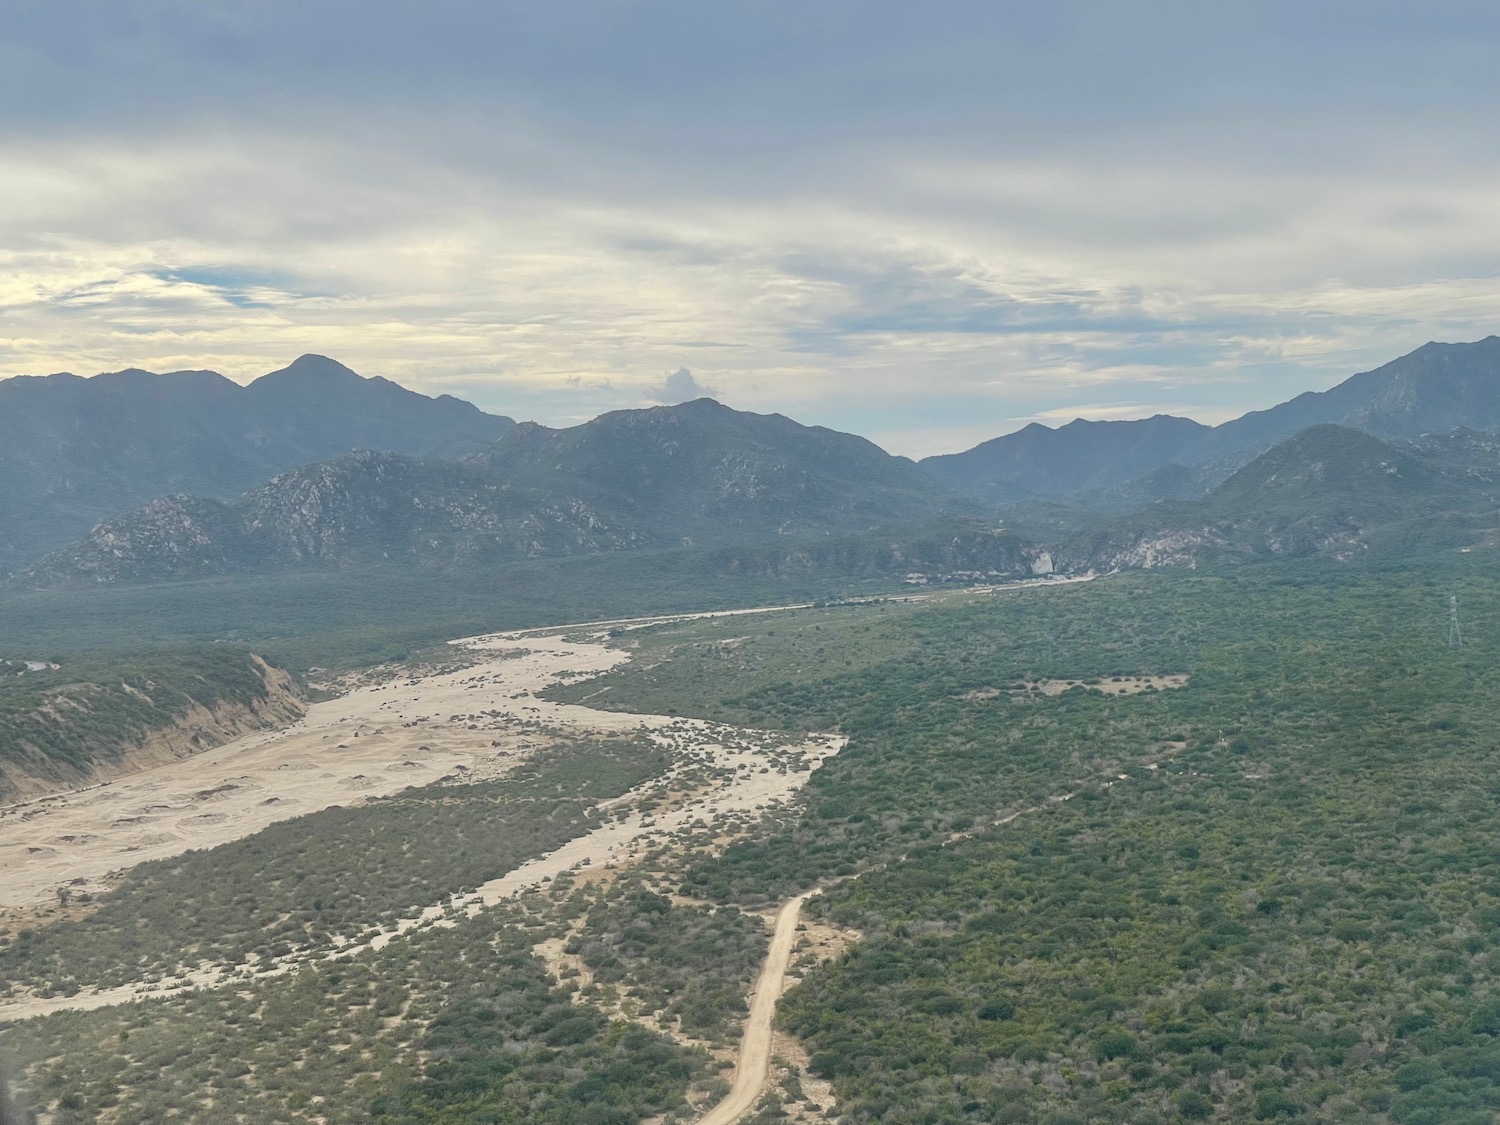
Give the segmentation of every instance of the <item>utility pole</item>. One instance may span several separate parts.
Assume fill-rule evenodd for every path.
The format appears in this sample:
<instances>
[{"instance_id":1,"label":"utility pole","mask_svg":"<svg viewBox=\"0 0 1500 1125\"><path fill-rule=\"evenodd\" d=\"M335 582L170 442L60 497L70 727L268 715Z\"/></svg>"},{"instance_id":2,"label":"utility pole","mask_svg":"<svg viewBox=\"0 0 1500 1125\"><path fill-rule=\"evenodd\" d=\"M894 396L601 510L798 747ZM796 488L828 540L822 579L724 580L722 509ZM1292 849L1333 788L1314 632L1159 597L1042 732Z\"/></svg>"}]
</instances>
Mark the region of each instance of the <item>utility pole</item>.
<instances>
[{"instance_id":1,"label":"utility pole","mask_svg":"<svg viewBox=\"0 0 1500 1125\"><path fill-rule=\"evenodd\" d=\"M1448 648L1461 648L1463 643L1458 606L1458 600L1456 595L1450 595L1449 631L1448 636Z\"/></svg>"}]
</instances>

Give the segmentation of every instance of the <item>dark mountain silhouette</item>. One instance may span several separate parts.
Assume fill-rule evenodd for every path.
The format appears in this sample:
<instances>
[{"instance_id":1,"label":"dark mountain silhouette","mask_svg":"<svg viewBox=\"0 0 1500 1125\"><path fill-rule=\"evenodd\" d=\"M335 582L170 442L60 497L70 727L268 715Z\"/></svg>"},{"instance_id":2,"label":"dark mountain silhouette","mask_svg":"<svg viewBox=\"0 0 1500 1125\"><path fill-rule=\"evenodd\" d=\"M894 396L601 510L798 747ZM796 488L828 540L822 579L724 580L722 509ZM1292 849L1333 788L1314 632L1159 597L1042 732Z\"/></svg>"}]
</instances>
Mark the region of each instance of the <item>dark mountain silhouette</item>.
<instances>
[{"instance_id":1,"label":"dark mountain silhouette","mask_svg":"<svg viewBox=\"0 0 1500 1125\"><path fill-rule=\"evenodd\" d=\"M1055 429L1034 423L1013 434L990 440L963 453L928 457L919 464L923 471L951 488L994 503L1105 490L1179 460L1198 446L1211 429L1189 419L1159 415L1139 421L1090 421L1079 419Z\"/></svg>"},{"instance_id":2,"label":"dark mountain silhouette","mask_svg":"<svg viewBox=\"0 0 1500 1125\"><path fill-rule=\"evenodd\" d=\"M1239 555L1361 554L1477 542L1493 508L1494 429L1500 429L1500 336L1468 345L1433 344L1325 391L1213 428L1166 415L1135 422L1075 422L1055 430L1035 425L962 454L912 464L856 436L729 408L711 400L612 413L564 430L492 417L457 399L429 399L313 355L242 388L210 372L122 372L85 381L66 375L1 384L0 465L14 485L0 501L7 556L16 561L72 530L74 543L27 567L16 585L117 582L401 561L442 568L645 548L728 550L740 565L763 572L849 560L859 574L919 558L982 574L1192 562L1215 552ZM977 512L1019 498L1030 504L1001 539ZM78 527L106 517L80 540Z\"/></svg>"},{"instance_id":3,"label":"dark mountain silhouette","mask_svg":"<svg viewBox=\"0 0 1500 1125\"><path fill-rule=\"evenodd\" d=\"M1375 370L1355 375L1327 391L1306 393L1267 410L1254 412L1213 428L1166 415L1129 422L1074 422L1054 430L1034 424L1016 433L993 439L962 453L928 458L920 462L923 471L959 491L995 504L1120 489L1133 480L1174 465L1208 470L1197 475L1206 488L1263 450L1314 425L1331 424L1357 429L1378 437L1411 439L1464 427L1487 432L1500 431L1500 335L1472 343L1430 343ZM1179 487L1187 478L1178 473L1167 480Z\"/></svg>"},{"instance_id":4,"label":"dark mountain silhouette","mask_svg":"<svg viewBox=\"0 0 1500 1125\"><path fill-rule=\"evenodd\" d=\"M678 406L616 412L571 429L553 430L531 424L515 426L484 453L454 464L363 451L285 473L231 504L211 498L169 496L95 528L87 537L28 568L13 580L20 587L151 580L388 562L453 567L647 547L716 546L855 533L931 520L953 505L947 495L906 460L892 457L863 439L699 400ZM998 555L983 536L963 557L1009 557L1009 538Z\"/></svg>"},{"instance_id":5,"label":"dark mountain silhouette","mask_svg":"<svg viewBox=\"0 0 1500 1125\"><path fill-rule=\"evenodd\" d=\"M789 534L875 526L929 517L946 508L959 507L945 490L927 478L908 459L891 456L866 439L820 427L807 427L782 416L739 412L705 397L676 406L611 412L575 428L551 429L534 424L518 424L478 458L511 484L552 489L647 523L666 536Z\"/></svg>"},{"instance_id":6,"label":"dark mountain silhouette","mask_svg":"<svg viewBox=\"0 0 1500 1125\"><path fill-rule=\"evenodd\" d=\"M228 500L288 469L365 447L430 458L456 458L482 450L514 423L448 396L428 398L380 378L366 379L328 358L308 355L244 388L211 371L183 371L160 375L133 369L85 378L68 374L0 380L0 575L82 535L99 521L123 514L159 496L176 493Z\"/></svg>"}]
</instances>

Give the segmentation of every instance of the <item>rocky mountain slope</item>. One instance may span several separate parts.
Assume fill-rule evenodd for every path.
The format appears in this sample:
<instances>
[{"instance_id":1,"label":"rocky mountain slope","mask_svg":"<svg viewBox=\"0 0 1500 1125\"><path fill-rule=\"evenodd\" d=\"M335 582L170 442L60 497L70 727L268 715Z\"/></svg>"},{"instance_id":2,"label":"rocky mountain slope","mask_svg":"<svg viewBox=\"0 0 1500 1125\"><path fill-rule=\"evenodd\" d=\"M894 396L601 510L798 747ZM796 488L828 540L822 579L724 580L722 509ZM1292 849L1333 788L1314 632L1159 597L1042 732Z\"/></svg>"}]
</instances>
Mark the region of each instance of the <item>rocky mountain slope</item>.
<instances>
[{"instance_id":1,"label":"rocky mountain slope","mask_svg":"<svg viewBox=\"0 0 1500 1125\"><path fill-rule=\"evenodd\" d=\"M720 551L729 570L773 574L804 568L890 574L901 568L1015 574L1058 569L1190 563L1206 553L1293 555L1314 551L1353 557L1370 550L1463 540L1485 521L1488 427L1500 427L1500 336L1469 345L1432 345L1333 388L1215 428L1164 415L1138 422L1075 422L1054 431L1040 426L917 466L856 436L731 409L711 400L612 413L565 430L489 417L456 400L427 399L312 356L241 389L208 372L155 377L140 372L58 384L98 395L117 389L127 407L117 450L95 434L93 471L124 495L154 479L210 481L203 490L180 489L112 519L14 576L14 589L385 564L454 568L648 548ZM295 468L231 501L228 482L314 450L352 441L430 453L356 452ZM0 496L0 534L22 539L37 522L14 512L36 499L24 485ZM1022 498L1002 544L982 513ZM227 412L229 402L245 413L232 440L201 420ZM1368 432L1413 436L1431 430L1441 436L1396 449ZM1463 439L1441 438L1457 419L1479 426ZM89 432L99 419L80 405L75 430ZM164 404L161 418L139 406L153 395ZM84 446L53 440L55 458ZM13 440L0 459L30 446ZM198 402L184 422L182 398ZM82 488L97 501L104 484Z\"/></svg>"},{"instance_id":2,"label":"rocky mountain slope","mask_svg":"<svg viewBox=\"0 0 1500 1125\"><path fill-rule=\"evenodd\" d=\"M455 458L481 451L515 423L448 396L430 399L382 378L364 378L327 357L309 355L244 387L208 370L162 374L130 370L83 378L68 374L0 379L0 576L80 537L101 520L118 517L159 496L181 493L227 501L291 468L367 447L429 458Z\"/></svg>"},{"instance_id":3,"label":"rocky mountain slope","mask_svg":"<svg viewBox=\"0 0 1500 1125\"><path fill-rule=\"evenodd\" d=\"M1314 425L1335 423L1381 437L1414 439L1423 435L1445 433L1461 427L1484 432L1500 432L1500 335L1469 343L1429 343L1370 372L1357 374L1325 392L1309 392L1265 411L1251 413L1215 428L1212 445L1219 453L1268 445Z\"/></svg>"},{"instance_id":4,"label":"rocky mountain slope","mask_svg":"<svg viewBox=\"0 0 1500 1125\"><path fill-rule=\"evenodd\" d=\"M1184 487L1211 486L1264 450L1311 426L1330 424L1356 429L1379 437L1413 439L1462 427L1488 432L1500 431L1500 335L1472 343L1430 343L1373 371L1357 374L1325 392L1308 392L1268 410L1253 412L1213 428L1168 415L1127 422L1073 422L1056 430L1034 424L961 453L923 459L921 469L957 491L995 503L1123 489L1179 497ZM1132 482L1165 469L1170 472L1151 481Z\"/></svg>"},{"instance_id":5,"label":"rocky mountain slope","mask_svg":"<svg viewBox=\"0 0 1500 1125\"><path fill-rule=\"evenodd\" d=\"M234 503L183 496L165 497L129 515L99 525L85 539L45 558L12 578L13 587L32 588L83 583L141 582L263 572L300 567L332 567L384 562L446 567L625 549L646 544L647 536L573 498L512 486L480 464L422 461L394 454L362 451L283 474Z\"/></svg>"},{"instance_id":6,"label":"rocky mountain slope","mask_svg":"<svg viewBox=\"0 0 1500 1125\"><path fill-rule=\"evenodd\" d=\"M1073 540L1057 553L1060 567L1101 570L1131 567L1190 566L1214 557L1294 557L1321 554L1344 560L1396 552L1413 554L1487 544L1500 524L1500 437L1467 430L1410 441L1386 442L1350 428L1324 425L1312 427L1273 447L1196 502L1164 502Z\"/></svg>"},{"instance_id":7,"label":"rocky mountain slope","mask_svg":"<svg viewBox=\"0 0 1500 1125\"><path fill-rule=\"evenodd\" d=\"M856 437L730 409L705 399L679 406L617 412L570 430L518 425L480 456L456 463L423 461L386 453L356 453L284 474L233 503L174 495L95 528L85 539L36 563L13 578L16 587L146 581L372 563L459 567L649 547L711 546L856 532L928 521L951 505L951 498L906 462Z\"/></svg>"},{"instance_id":8,"label":"rocky mountain slope","mask_svg":"<svg viewBox=\"0 0 1500 1125\"><path fill-rule=\"evenodd\" d=\"M740 412L706 398L675 406L611 412L568 430L521 423L476 459L513 484L565 492L598 507L647 524L662 536L692 539L794 534L902 523L963 507L906 459L891 456L866 439L820 427L803 426L783 416Z\"/></svg>"}]
</instances>

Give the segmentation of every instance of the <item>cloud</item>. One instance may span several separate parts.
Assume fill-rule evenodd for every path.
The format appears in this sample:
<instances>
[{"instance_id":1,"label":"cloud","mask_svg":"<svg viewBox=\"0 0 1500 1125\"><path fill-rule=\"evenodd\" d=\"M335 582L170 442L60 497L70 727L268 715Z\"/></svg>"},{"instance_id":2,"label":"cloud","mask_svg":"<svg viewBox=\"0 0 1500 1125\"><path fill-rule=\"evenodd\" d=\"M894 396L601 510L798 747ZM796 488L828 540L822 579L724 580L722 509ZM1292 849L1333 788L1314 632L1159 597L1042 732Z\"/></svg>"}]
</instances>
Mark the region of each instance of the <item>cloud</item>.
<instances>
[{"instance_id":1,"label":"cloud","mask_svg":"<svg viewBox=\"0 0 1500 1125\"><path fill-rule=\"evenodd\" d=\"M673 405L704 397L716 398L719 392L714 388L700 383L689 368L683 367L665 376L662 383L654 386L647 391L646 398L650 401L666 405Z\"/></svg>"},{"instance_id":2,"label":"cloud","mask_svg":"<svg viewBox=\"0 0 1500 1125\"><path fill-rule=\"evenodd\" d=\"M1168 6L1126 14L1102 0L1023 5L936 0L936 9L884 0L722 6L663 0L522 6L435 0L419 16L354 0L223 5L181 0L27 0L0 51L0 373L212 367L243 381L312 350L432 393L452 391L497 411L559 425L614 408L718 392L739 406L889 438L895 452L937 452L1015 428L1017 420L1161 402L1208 421L1329 385L1431 339L1476 339L1500 328L1500 162L1491 139L1500 101L1500 8L1479 2L1363 3Z\"/></svg>"}]
</instances>

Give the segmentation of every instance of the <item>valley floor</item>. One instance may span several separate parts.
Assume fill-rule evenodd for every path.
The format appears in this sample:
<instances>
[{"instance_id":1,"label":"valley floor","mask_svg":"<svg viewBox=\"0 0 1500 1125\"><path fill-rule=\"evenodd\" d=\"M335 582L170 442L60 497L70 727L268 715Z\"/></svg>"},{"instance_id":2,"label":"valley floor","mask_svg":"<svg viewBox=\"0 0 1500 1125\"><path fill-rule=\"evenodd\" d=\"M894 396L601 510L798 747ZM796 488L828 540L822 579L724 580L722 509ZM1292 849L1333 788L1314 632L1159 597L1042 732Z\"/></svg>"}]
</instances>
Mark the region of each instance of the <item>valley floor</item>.
<instances>
[{"instance_id":1,"label":"valley floor","mask_svg":"<svg viewBox=\"0 0 1500 1125\"><path fill-rule=\"evenodd\" d=\"M81 791L58 793L0 810L0 928L84 924L141 863L153 872L175 857L207 854L203 871L212 879L213 848L255 840L268 827L340 807L356 810L399 794L500 783L552 751L597 740L641 739L661 753L661 765L625 791L583 809L592 825L493 878L323 936L321 941L214 956L212 946L189 945L174 969L169 941L162 960L91 969L60 952L71 980L15 979L0 998L0 1024L18 1028L49 1016L76 1018L120 1006L127 1020L140 1003L171 1004L223 991L273 988L290 976L391 953L393 944L460 925L500 905L556 887L597 885L603 894L628 871L674 869L718 849L793 797L818 767L846 744L844 737L768 731L678 716L615 712L543 697L547 689L595 678L631 660L630 635L637 630L807 609L797 606L627 619L472 637L450 643L451 653L417 670L385 667L348 677L335 698L312 705L303 719L280 731L252 735L192 757ZM629 986L612 1002L604 989L590 1001L734 1069L735 1082L715 1108L714 1084L700 1085L695 1104L714 1122L736 1121L756 1105L772 1073L787 1074L784 1058L771 1065L772 1023L778 996L807 969L788 972L793 949L810 950L809 939L793 932L805 892L777 911L744 915L750 951L762 924L773 932L758 984L745 978L735 1005L748 1001L748 1019L737 1050L725 1033L734 1025L730 1011L716 1015L717 1032L679 1028L661 1011L642 1009ZM947 600L953 593L921 593L901 600L913 604ZM816 1101L806 1102L800 1120L821 1120ZM570 986L559 964L553 965L555 984Z\"/></svg>"},{"instance_id":2,"label":"valley floor","mask_svg":"<svg viewBox=\"0 0 1500 1125\"><path fill-rule=\"evenodd\" d=\"M934 1125L1295 1121L1486 1125L1500 1106L1500 884L1493 861L1499 583L1476 567L1442 572L1311 569L1118 578L1034 592L951 591L740 615L617 621L466 639L423 674L373 675L347 693L401 718L437 752L443 738L525 739L502 761L274 824L240 839L139 864L89 901L0 936L0 1048L26 1099L58 1125L194 1122L445 1125L482 1120L543 1124ZM1447 589L1462 585L1473 629L1465 648L1445 648L1440 628ZM421 694L429 682L455 694L435 708Z\"/></svg>"}]
</instances>

